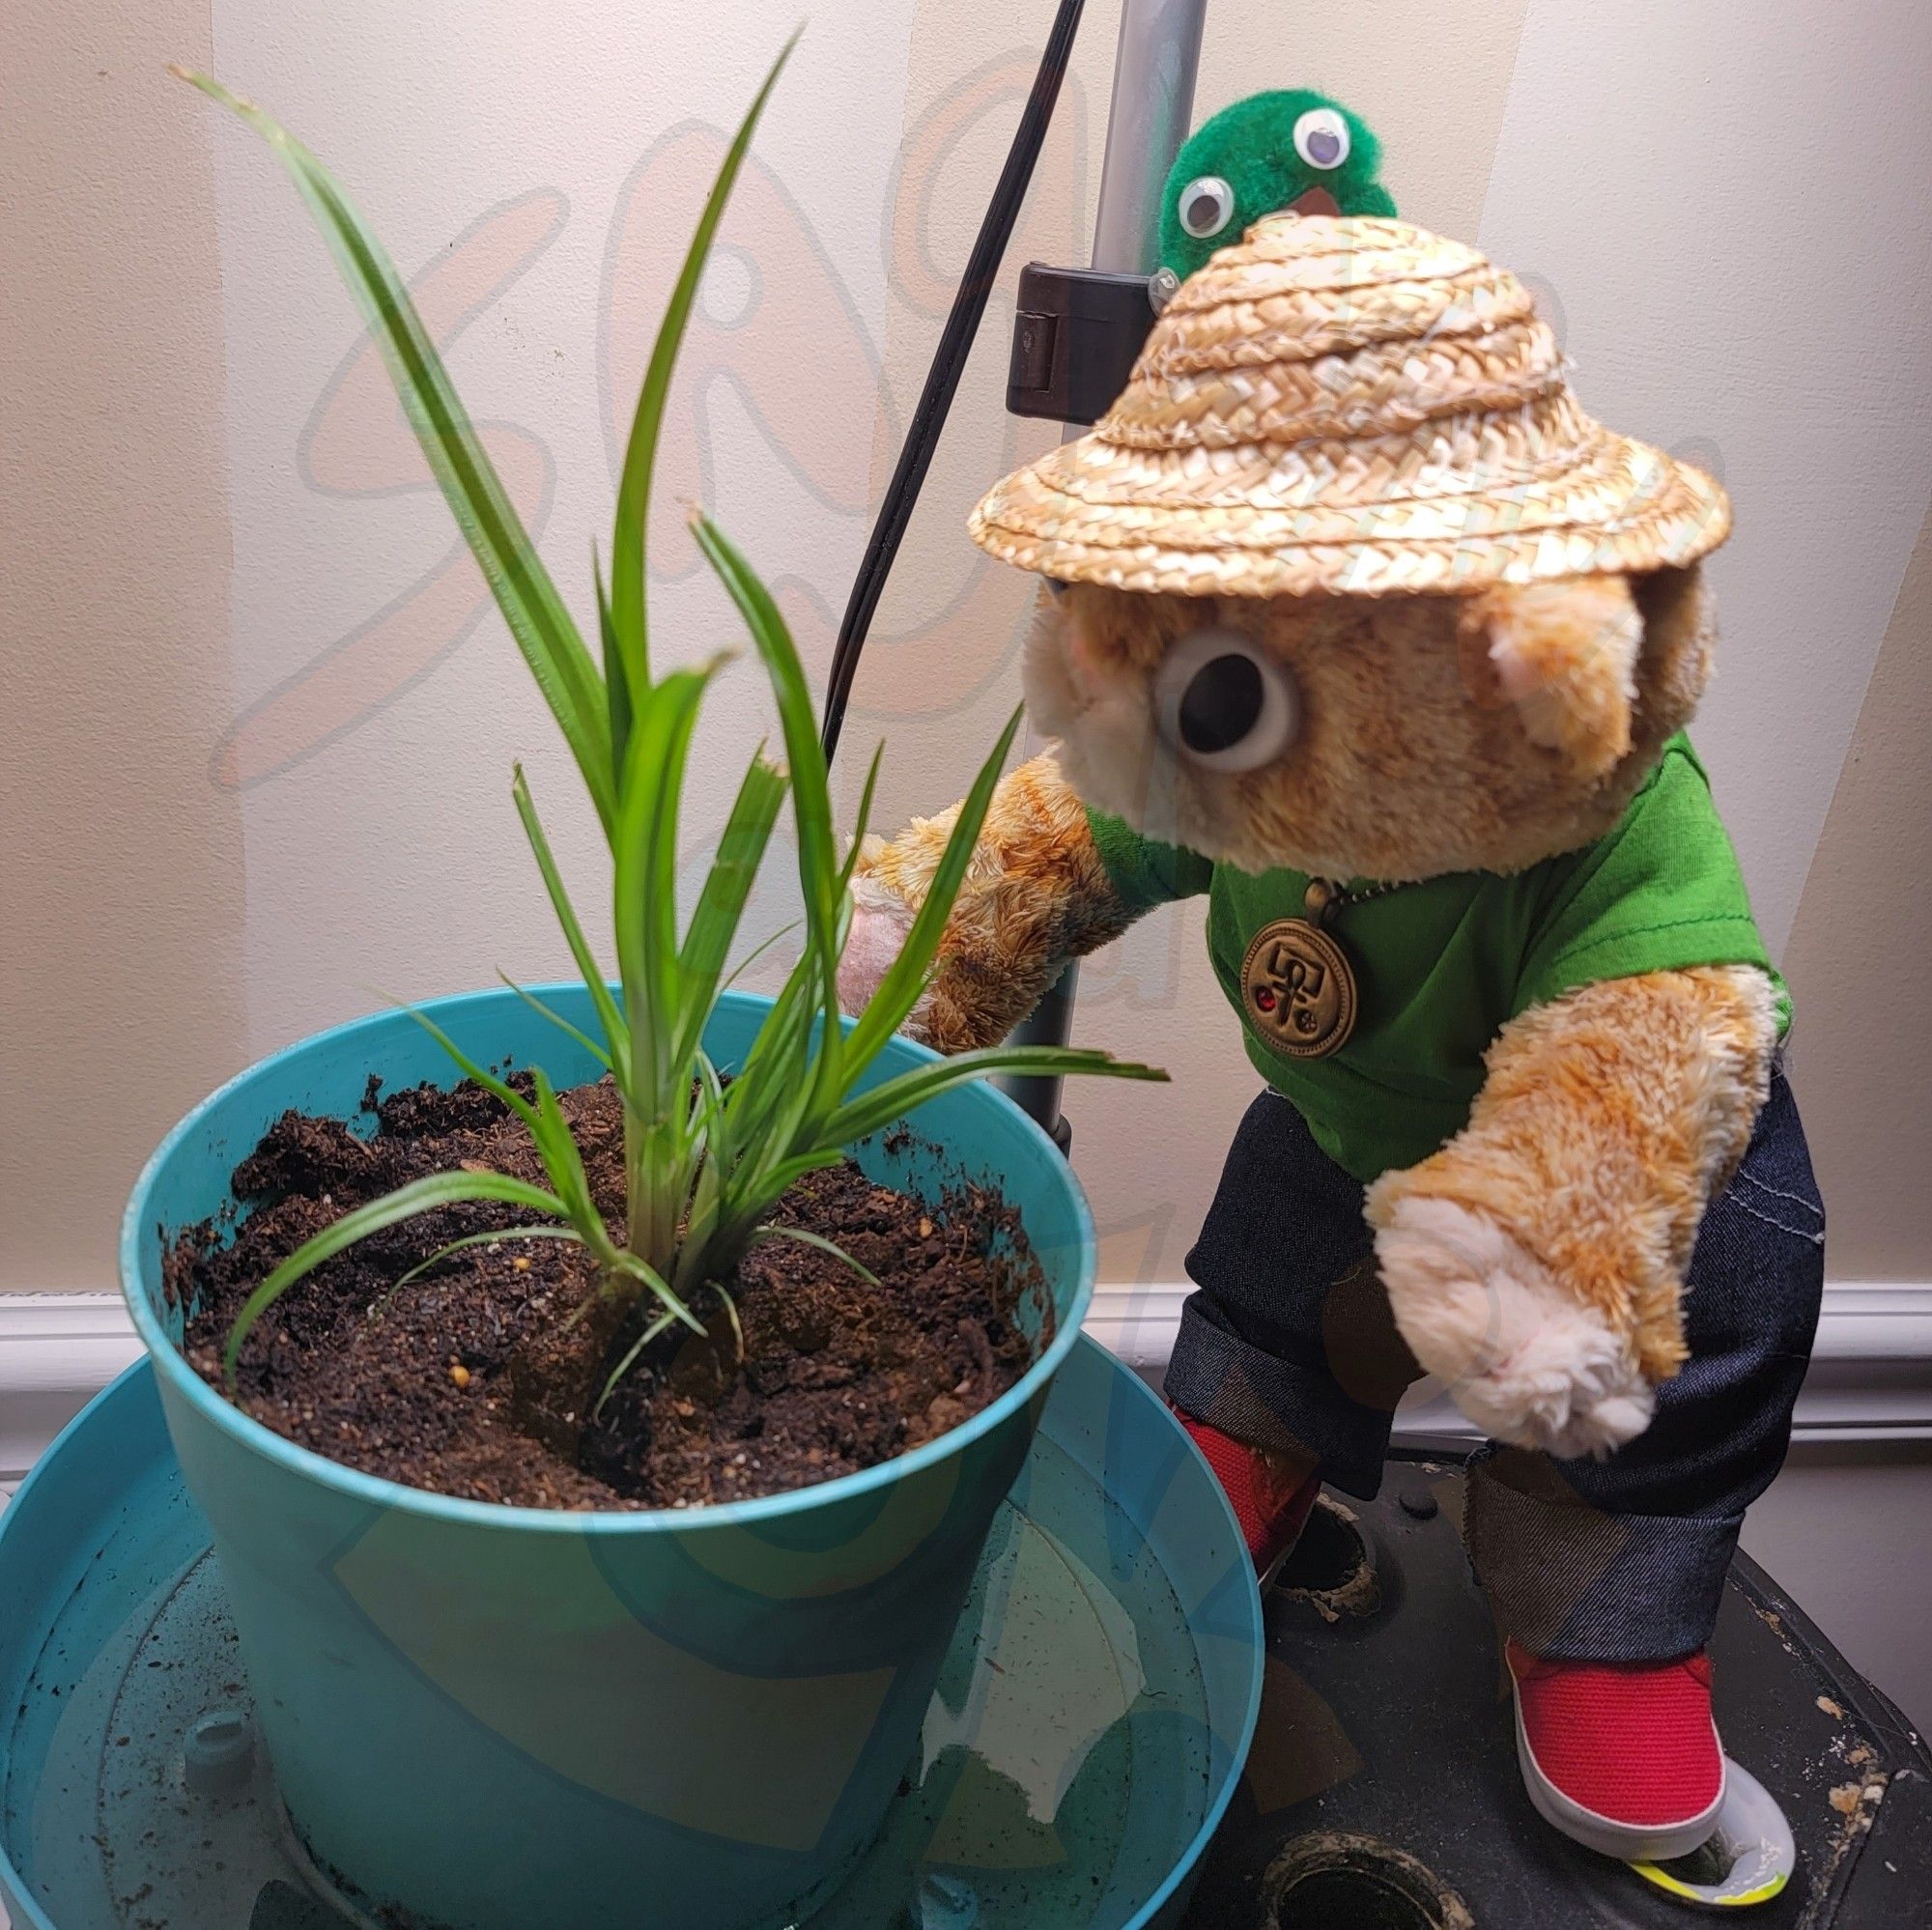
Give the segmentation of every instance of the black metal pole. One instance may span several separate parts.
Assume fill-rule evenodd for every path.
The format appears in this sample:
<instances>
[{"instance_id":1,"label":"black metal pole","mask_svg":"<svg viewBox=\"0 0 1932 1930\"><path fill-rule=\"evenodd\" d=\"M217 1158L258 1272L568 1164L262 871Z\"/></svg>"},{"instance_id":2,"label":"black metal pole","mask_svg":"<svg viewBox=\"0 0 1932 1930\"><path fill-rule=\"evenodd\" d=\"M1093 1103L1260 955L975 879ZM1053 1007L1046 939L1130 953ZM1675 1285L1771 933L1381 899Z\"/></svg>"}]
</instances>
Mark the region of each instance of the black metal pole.
<instances>
[{"instance_id":1,"label":"black metal pole","mask_svg":"<svg viewBox=\"0 0 1932 1930\"><path fill-rule=\"evenodd\" d=\"M1084 8L1084 0L1063 0L995 191L983 217L870 537L840 625L830 670L822 725L822 742L829 761L836 753L864 642L918 499L1026 194L1066 72Z\"/></svg>"}]
</instances>

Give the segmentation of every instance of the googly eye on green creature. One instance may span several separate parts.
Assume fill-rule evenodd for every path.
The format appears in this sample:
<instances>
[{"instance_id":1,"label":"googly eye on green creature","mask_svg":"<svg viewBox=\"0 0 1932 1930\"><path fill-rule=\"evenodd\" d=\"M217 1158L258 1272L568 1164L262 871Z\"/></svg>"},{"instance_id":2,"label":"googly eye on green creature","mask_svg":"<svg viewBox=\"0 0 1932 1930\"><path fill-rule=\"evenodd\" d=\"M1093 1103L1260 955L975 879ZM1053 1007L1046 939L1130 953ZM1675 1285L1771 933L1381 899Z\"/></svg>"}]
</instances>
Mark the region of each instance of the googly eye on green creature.
<instances>
[{"instance_id":1,"label":"googly eye on green creature","mask_svg":"<svg viewBox=\"0 0 1932 1930\"><path fill-rule=\"evenodd\" d=\"M1394 201L1377 178L1381 146L1366 125L1341 103L1310 90L1264 92L1234 103L1211 118L1183 145L1168 180L1163 199L1160 242L1162 265L1182 280L1202 267L1216 250L1239 241L1249 225L1265 215L1286 210L1306 214L1394 215Z\"/></svg>"}]
</instances>

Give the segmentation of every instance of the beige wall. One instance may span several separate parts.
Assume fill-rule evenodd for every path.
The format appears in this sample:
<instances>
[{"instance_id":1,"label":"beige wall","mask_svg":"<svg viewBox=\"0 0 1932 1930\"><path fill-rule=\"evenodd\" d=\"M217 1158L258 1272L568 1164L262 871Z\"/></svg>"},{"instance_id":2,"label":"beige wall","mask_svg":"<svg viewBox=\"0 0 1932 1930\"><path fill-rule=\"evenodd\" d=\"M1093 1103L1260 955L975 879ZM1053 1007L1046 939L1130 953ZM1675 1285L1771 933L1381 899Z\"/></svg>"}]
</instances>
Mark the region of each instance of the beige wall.
<instances>
[{"instance_id":1,"label":"beige wall","mask_svg":"<svg viewBox=\"0 0 1932 1930\"><path fill-rule=\"evenodd\" d=\"M203 59L271 102L334 162L412 275L508 479L581 610L589 540L609 516L612 442L662 282L666 237L681 231L718 137L793 17L792 0L748 0L727 46L689 9L453 0L287 10L246 0L19 8L4 77L5 568L5 1111L0 1122L0 1289L103 1285L117 1207L139 1156L180 1108L244 1059L378 1002L564 967L503 797L510 758L528 757L569 865L594 877L596 837L516 657L460 558L321 248L265 151L159 71L166 58ZM1932 1279L1923 1091L1932 1031L1913 991L1925 947L1927 568L1932 328L1920 300L1926 23L1910 0L1847 11L1815 0L1574 9L1553 0L1390 0L1285 16L1276 0L1215 0L1200 108L1262 83L1310 81L1352 100L1379 126L1405 211L1485 241L1548 290L1590 400L1622 423L1719 462L1740 506L1719 582L1731 623L1701 738L1800 1004L1798 1074L1833 1206L1834 1275ZM818 11L759 145L673 410L667 494L712 500L775 579L818 666L1036 51L1036 0L838 0ZM978 558L959 526L982 482L1050 434L1001 412L1010 263L866 661L848 742L890 735L886 816L948 802L1013 703L1025 582ZM1196 912L1151 919L1088 970L1079 1035L1167 1062L1174 1087L1078 1092L1071 1105L1113 1279L1173 1280L1251 1081L1205 963ZM1094 0L1062 118L1012 253L1079 258L1095 184L1119 0ZM659 634L696 649L730 628L666 518ZM750 674L723 694L694 818L712 818L763 701ZM1846 273L1845 195L1859 206L1856 274Z\"/></svg>"},{"instance_id":2,"label":"beige wall","mask_svg":"<svg viewBox=\"0 0 1932 1930\"><path fill-rule=\"evenodd\" d=\"M1785 966L1804 1022L1795 1031L1792 1060L1830 1219L1831 1268L1837 1278L1923 1279L1932 1251L1932 1021L1926 1013L1932 925L1924 876L1932 857L1932 518L1919 530L1804 889Z\"/></svg>"},{"instance_id":3,"label":"beige wall","mask_svg":"<svg viewBox=\"0 0 1932 1930\"><path fill-rule=\"evenodd\" d=\"M228 531L216 240L205 128L161 71L162 54L207 58L207 0L119 0L109 7L10 7L0 109L0 1289L100 1288L111 1283L114 1225L132 1176L161 1132L202 1092L242 1064L240 808L207 779L208 723L227 710Z\"/></svg>"}]
</instances>

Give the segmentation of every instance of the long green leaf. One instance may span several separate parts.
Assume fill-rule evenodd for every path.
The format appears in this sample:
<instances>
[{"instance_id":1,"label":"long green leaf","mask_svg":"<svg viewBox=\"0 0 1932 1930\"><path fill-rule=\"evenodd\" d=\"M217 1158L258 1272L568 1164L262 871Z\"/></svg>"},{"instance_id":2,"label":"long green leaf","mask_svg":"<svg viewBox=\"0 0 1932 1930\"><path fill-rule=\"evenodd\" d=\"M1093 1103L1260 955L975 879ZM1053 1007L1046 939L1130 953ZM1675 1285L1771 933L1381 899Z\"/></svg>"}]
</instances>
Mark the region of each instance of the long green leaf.
<instances>
[{"instance_id":1,"label":"long green leaf","mask_svg":"<svg viewBox=\"0 0 1932 1930\"><path fill-rule=\"evenodd\" d=\"M741 1369L746 1362L746 1339L735 1297L721 1282L712 1281L712 1290L724 1311L733 1334L737 1363Z\"/></svg>"},{"instance_id":2,"label":"long green leaf","mask_svg":"<svg viewBox=\"0 0 1932 1930\"><path fill-rule=\"evenodd\" d=\"M767 952L800 927L801 921L792 921L757 943L738 963L721 982L721 991L731 987Z\"/></svg>"},{"instance_id":3,"label":"long green leaf","mask_svg":"<svg viewBox=\"0 0 1932 1930\"><path fill-rule=\"evenodd\" d=\"M841 891L849 890L868 832L870 816L882 765L885 745L882 739L876 746L868 767L855 819L847 855L840 872L839 883Z\"/></svg>"},{"instance_id":4,"label":"long green leaf","mask_svg":"<svg viewBox=\"0 0 1932 1930\"><path fill-rule=\"evenodd\" d=\"M701 1282L711 1242L724 1207L726 1182L738 1166L737 1148L720 1076L710 1057L701 1048L694 1055L697 1074L700 1160L680 1245L672 1286L683 1296Z\"/></svg>"},{"instance_id":5,"label":"long green leaf","mask_svg":"<svg viewBox=\"0 0 1932 1930\"><path fill-rule=\"evenodd\" d=\"M634 1108L648 1121L662 1123L682 1099L685 1069L672 1059L677 1031L676 840L678 792L703 693L717 667L673 672L637 696L620 814L613 842L613 916L626 1011L633 1037Z\"/></svg>"},{"instance_id":6,"label":"long green leaf","mask_svg":"<svg viewBox=\"0 0 1932 1930\"><path fill-rule=\"evenodd\" d=\"M562 1201L542 1189L502 1174L465 1171L428 1176L344 1214L305 1242L270 1272L246 1299L231 1329L223 1355L224 1374L232 1389L241 1352L249 1333L281 1295L329 1259L366 1237L407 1220L449 1205L493 1200L565 1220L569 1217Z\"/></svg>"},{"instance_id":7,"label":"long green leaf","mask_svg":"<svg viewBox=\"0 0 1932 1930\"><path fill-rule=\"evenodd\" d=\"M803 955L781 988L727 1093L740 1144L766 1149L767 1158L778 1158L790 1149L795 1130L809 1109L811 1097L811 1035L816 1016L817 973L811 956Z\"/></svg>"},{"instance_id":8,"label":"long green leaf","mask_svg":"<svg viewBox=\"0 0 1932 1930\"><path fill-rule=\"evenodd\" d=\"M513 799L555 915L604 1027L612 1065L622 1087L629 1080L630 1032L624 1016L611 994L572 904L532 801L521 763L515 766Z\"/></svg>"},{"instance_id":9,"label":"long green leaf","mask_svg":"<svg viewBox=\"0 0 1932 1930\"><path fill-rule=\"evenodd\" d=\"M571 1220L602 1262L608 1265L614 1250L593 1198L587 1173L577 1142L563 1114L554 1086L540 1066L531 1068L536 1094L537 1144L556 1195L566 1204Z\"/></svg>"},{"instance_id":10,"label":"long green leaf","mask_svg":"<svg viewBox=\"0 0 1932 1930\"><path fill-rule=\"evenodd\" d=\"M662 1275L640 1257L628 1250L620 1250L615 1263L618 1269L647 1287L663 1303L669 1318L684 1323L694 1332L703 1335L704 1327Z\"/></svg>"},{"instance_id":11,"label":"long green leaf","mask_svg":"<svg viewBox=\"0 0 1932 1930\"><path fill-rule=\"evenodd\" d=\"M597 605L607 690L609 728L614 782L620 787L627 752L632 714L630 676L593 547L592 572Z\"/></svg>"},{"instance_id":12,"label":"long green leaf","mask_svg":"<svg viewBox=\"0 0 1932 1930\"><path fill-rule=\"evenodd\" d=\"M680 1064L693 1060L716 999L724 968L761 865L787 788L785 775L759 755L749 768L724 827L717 856L701 889L680 951L682 1017L675 1056Z\"/></svg>"},{"instance_id":13,"label":"long green leaf","mask_svg":"<svg viewBox=\"0 0 1932 1930\"><path fill-rule=\"evenodd\" d=\"M607 831L614 813L614 785L604 692L596 667L525 529L390 257L318 158L255 103L235 95L207 75L177 67L171 71L239 115L270 144L312 213L383 354L401 403L433 471L534 677L575 755Z\"/></svg>"},{"instance_id":14,"label":"long green leaf","mask_svg":"<svg viewBox=\"0 0 1932 1930\"><path fill-rule=\"evenodd\" d=\"M700 1046L692 1054L696 1082L703 1105L706 1133L717 1132L725 1135L724 1149L727 1156L730 1150L730 1123L725 1106L724 1082L710 1055Z\"/></svg>"},{"instance_id":15,"label":"long green leaf","mask_svg":"<svg viewBox=\"0 0 1932 1930\"><path fill-rule=\"evenodd\" d=\"M799 863L809 920L816 915L828 933L833 922L832 887L839 872L827 769L803 665L787 626L764 583L721 529L699 511L693 512L693 526L699 548L744 617L772 683L783 735L800 843Z\"/></svg>"},{"instance_id":16,"label":"long green leaf","mask_svg":"<svg viewBox=\"0 0 1932 1930\"><path fill-rule=\"evenodd\" d=\"M1165 1070L1137 1063L1119 1061L1098 1050L1024 1045L1003 1045L961 1054L887 1079L846 1102L825 1122L825 1137L841 1145L866 1137L958 1084L994 1072L1032 1074L1036 1076L1104 1076L1163 1083L1170 1077Z\"/></svg>"},{"instance_id":17,"label":"long green leaf","mask_svg":"<svg viewBox=\"0 0 1932 1930\"><path fill-rule=\"evenodd\" d=\"M1006 759L1019 725L1021 713L1016 709L959 809L942 857L900 950L852 1029L848 1048L848 1068L853 1078L869 1064L905 1020L923 990L968 868Z\"/></svg>"},{"instance_id":18,"label":"long green leaf","mask_svg":"<svg viewBox=\"0 0 1932 1930\"><path fill-rule=\"evenodd\" d=\"M753 1245L775 1240L789 1239L825 1253L843 1264L868 1285L877 1288L882 1284L875 1274L831 1239L803 1228L767 1224L755 1230L751 1240Z\"/></svg>"},{"instance_id":19,"label":"long green leaf","mask_svg":"<svg viewBox=\"0 0 1932 1930\"><path fill-rule=\"evenodd\" d=\"M462 1251L478 1247L495 1246L506 1241L550 1240L582 1243L581 1235L574 1227L515 1227L492 1230L467 1235L446 1243L398 1277L384 1292L373 1313L404 1288L447 1259Z\"/></svg>"},{"instance_id":20,"label":"long green leaf","mask_svg":"<svg viewBox=\"0 0 1932 1930\"><path fill-rule=\"evenodd\" d=\"M645 600L645 545L652 478L663 417L672 375L712 244L760 117L796 43L796 33L778 56L739 128L717 176L661 323L636 408L626 450L616 510L612 551L611 619L634 703L650 679L647 614Z\"/></svg>"},{"instance_id":21,"label":"long green leaf","mask_svg":"<svg viewBox=\"0 0 1932 1930\"><path fill-rule=\"evenodd\" d=\"M729 1212L722 1217L717 1244L727 1263L749 1238L769 1207L796 1182L813 1173L840 1164L845 1156L841 1146L828 1146L794 1154L762 1166L732 1188Z\"/></svg>"},{"instance_id":22,"label":"long green leaf","mask_svg":"<svg viewBox=\"0 0 1932 1930\"><path fill-rule=\"evenodd\" d=\"M402 1008L410 1018L430 1035L469 1080L491 1093L520 1118L535 1136L540 1121L536 1109L502 1079L491 1072L464 1052L443 1029L417 1008L406 1006Z\"/></svg>"},{"instance_id":23,"label":"long green leaf","mask_svg":"<svg viewBox=\"0 0 1932 1930\"><path fill-rule=\"evenodd\" d=\"M730 1092L734 1101L742 1104L741 1090L747 1079L754 1076L762 1064L780 1053L797 1027L809 1027L811 1010L808 995L813 983L808 957L802 955L782 982L737 1069Z\"/></svg>"},{"instance_id":24,"label":"long green leaf","mask_svg":"<svg viewBox=\"0 0 1932 1930\"><path fill-rule=\"evenodd\" d=\"M608 1071L612 1070L612 1061L608 1051L580 1028L498 969L497 976L502 983L511 990L526 1005L577 1043Z\"/></svg>"},{"instance_id":25,"label":"long green leaf","mask_svg":"<svg viewBox=\"0 0 1932 1930\"><path fill-rule=\"evenodd\" d=\"M531 1072L537 1096L535 1102L526 1100L511 1086L468 1056L442 1029L419 1010L405 1007L408 1015L432 1036L468 1078L499 1099L522 1120L528 1131L570 1220L600 1259L608 1263L612 1248L591 1197L582 1158L547 1075L538 1067Z\"/></svg>"},{"instance_id":26,"label":"long green leaf","mask_svg":"<svg viewBox=\"0 0 1932 1930\"><path fill-rule=\"evenodd\" d=\"M844 1050L838 1018L837 976L842 868L837 848L827 769L803 665L788 628L764 583L721 529L699 511L693 512L693 527L698 546L744 617L768 674L779 712L787 756L798 842L798 872L807 923L807 946L799 967L810 979L810 1004L828 1020L820 1032L805 1104L807 1114L828 1109L840 1091Z\"/></svg>"},{"instance_id":27,"label":"long green leaf","mask_svg":"<svg viewBox=\"0 0 1932 1930\"><path fill-rule=\"evenodd\" d=\"M599 1418L611 1394L629 1373L647 1347L677 1322L677 1316L667 1312L645 1327L638 1340L611 1373L591 1411L591 1419L594 1424Z\"/></svg>"}]
</instances>

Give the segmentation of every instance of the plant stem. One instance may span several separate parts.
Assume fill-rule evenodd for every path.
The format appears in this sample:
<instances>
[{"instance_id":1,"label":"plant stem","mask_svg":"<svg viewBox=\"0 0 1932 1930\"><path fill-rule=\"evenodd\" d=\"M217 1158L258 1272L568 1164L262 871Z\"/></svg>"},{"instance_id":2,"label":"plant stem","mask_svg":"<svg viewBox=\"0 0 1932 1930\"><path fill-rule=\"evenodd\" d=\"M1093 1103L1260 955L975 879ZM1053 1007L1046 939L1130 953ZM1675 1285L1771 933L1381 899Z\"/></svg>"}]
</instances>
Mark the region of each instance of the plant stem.
<instances>
[{"instance_id":1,"label":"plant stem","mask_svg":"<svg viewBox=\"0 0 1932 1930\"><path fill-rule=\"evenodd\" d=\"M662 1121L648 1121L627 1104L624 1116L627 1207L627 1244L631 1252L667 1278L674 1272L680 1223L684 1205L680 1167L673 1134Z\"/></svg>"}]
</instances>

